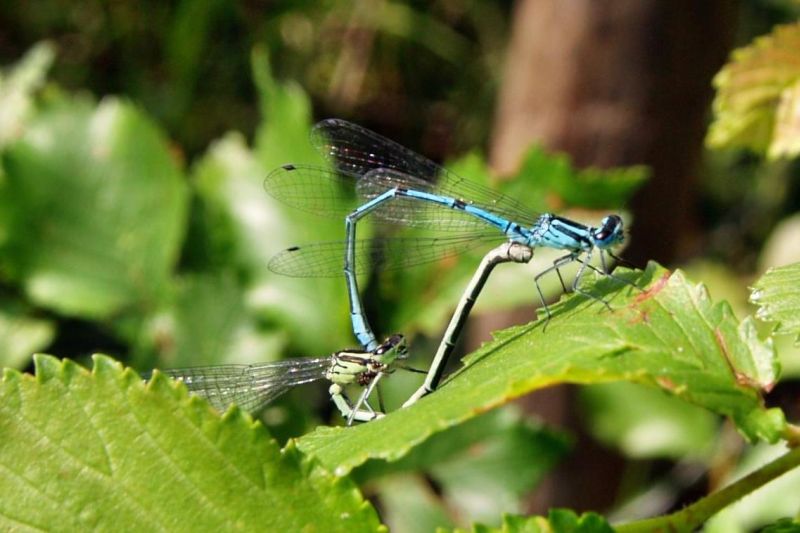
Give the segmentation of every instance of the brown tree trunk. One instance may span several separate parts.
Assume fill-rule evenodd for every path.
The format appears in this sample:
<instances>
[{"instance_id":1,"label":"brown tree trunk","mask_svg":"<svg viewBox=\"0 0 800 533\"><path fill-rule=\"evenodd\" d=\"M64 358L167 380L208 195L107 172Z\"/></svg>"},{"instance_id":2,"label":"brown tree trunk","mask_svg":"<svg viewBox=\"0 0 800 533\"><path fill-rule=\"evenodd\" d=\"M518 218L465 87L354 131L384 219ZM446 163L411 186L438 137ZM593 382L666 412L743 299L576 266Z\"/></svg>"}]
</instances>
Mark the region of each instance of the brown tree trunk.
<instances>
[{"instance_id":1,"label":"brown tree trunk","mask_svg":"<svg viewBox=\"0 0 800 533\"><path fill-rule=\"evenodd\" d=\"M692 1L688 0L520 0L516 7L506 68L498 105L490 154L491 164L499 174L510 174L517 169L526 150L534 143L570 154L577 166L606 167L646 163L654 171L650 181L638 194L631 207L634 214L631 243L624 256L641 267L648 258L670 263L695 246L694 180L700 160L713 76L722 64L731 45L736 4L725 0ZM576 509L604 509L614 496L614 469L621 465L579 434L578 450L571 461L560 469L535 499L537 512L554 505L567 505ZM527 403L557 425L576 427L573 394L553 390L538 402L535 394Z\"/></svg>"},{"instance_id":2,"label":"brown tree trunk","mask_svg":"<svg viewBox=\"0 0 800 533\"><path fill-rule=\"evenodd\" d=\"M693 199L694 178L700 159L709 102L712 95L710 79L723 63L730 46L735 3L723 0L692 1L622 0L522 0L517 6L495 124L491 156L492 166L501 174L511 173L518 167L522 154L534 143L540 143L550 149L569 153L578 167L647 164L653 169L653 177L634 201L633 239L625 257L635 261L654 259L668 263L683 254L692 243L695 226Z\"/></svg>"}]
</instances>

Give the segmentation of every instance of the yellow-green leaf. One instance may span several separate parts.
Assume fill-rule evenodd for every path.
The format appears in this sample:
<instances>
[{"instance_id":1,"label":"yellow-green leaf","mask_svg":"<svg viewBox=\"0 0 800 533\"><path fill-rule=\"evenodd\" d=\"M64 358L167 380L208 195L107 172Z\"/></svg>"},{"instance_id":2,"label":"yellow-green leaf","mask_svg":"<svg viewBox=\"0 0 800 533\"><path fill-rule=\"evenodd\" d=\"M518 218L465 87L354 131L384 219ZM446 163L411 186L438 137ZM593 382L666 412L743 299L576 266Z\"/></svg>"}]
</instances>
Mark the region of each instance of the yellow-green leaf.
<instances>
[{"instance_id":1,"label":"yellow-green leaf","mask_svg":"<svg viewBox=\"0 0 800 533\"><path fill-rule=\"evenodd\" d=\"M798 101L798 84L800 80L800 22L777 27L771 34L758 38L750 45L734 51L731 60L715 77L714 82L717 92L714 102L715 119L710 128L706 141L708 145L715 148L732 147L744 147L766 153L771 157L795 156L800 148Z\"/></svg>"},{"instance_id":2,"label":"yellow-green leaf","mask_svg":"<svg viewBox=\"0 0 800 533\"><path fill-rule=\"evenodd\" d=\"M792 157L800 153L800 81L782 91L780 101L777 109L774 139L770 146L768 155L774 159L783 156Z\"/></svg>"}]
</instances>

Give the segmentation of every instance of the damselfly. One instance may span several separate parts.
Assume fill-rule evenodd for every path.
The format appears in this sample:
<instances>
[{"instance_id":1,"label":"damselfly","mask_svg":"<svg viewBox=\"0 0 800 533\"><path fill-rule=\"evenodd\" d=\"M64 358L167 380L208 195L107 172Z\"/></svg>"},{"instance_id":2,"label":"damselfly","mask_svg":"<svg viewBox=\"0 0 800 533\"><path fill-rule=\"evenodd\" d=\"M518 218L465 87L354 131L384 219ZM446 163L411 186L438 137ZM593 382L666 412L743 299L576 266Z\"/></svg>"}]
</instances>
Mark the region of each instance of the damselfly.
<instances>
[{"instance_id":1,"label":"damselfly","mask_svg":"<svg viewBox=\"0 0 800 533\"><path fill-rule=\"evenodd\" d=\"M383 416L383 412L374 410L370 405L368 399L382 377L392 372L395 362L406 358L408 354L404 336L398 334L391 337L371 351L353 350L342 350L325 357L298 358L281 361L246 365L242 364L221 365L159 370L160 372L183 382L191 392L207 399L211 405L223 411L233 403L255 414L271 402L295 386L323 379L332 382L328 394L349 425L354 421L368 421ZM345 386L355 384L365 387L356 403L352 404L345 394ZM151 374L143 376L149 380Z\"/></svg>"},{"instance_id":2,"label":"damselfly","mask_svg":"<svg viewBox=\"0 0 800 533\"><path fill-rule=\"evenodd\" d=\"M597 226L589 226L552 214L532 214L517 200L463 178L422 156L369 130L342 120L330 119L317 123L312 133L312 142L333 168L285 164L269 174L264 183L266 190L277 199L289 205L315 213L345 218L346 240L292 247L274 257L268 266L275 272L295 277L340 275L344 271L347 283L354 333L364 347L376 346L375 337L368 324L358 290L356 274L369 270L376 249L385 268L400 268L438 259L502 237L515 246L498 247L491 252L496 260L482 263L453 318L424 384L412 400L437 387L445 363L471 305L463 305L467 299L475 300L491 267L501 261L527 262L537 246L567 251L533 279L547 320L551 315L538 280L554 270L567 291L560 269L573 261L580 264L570 289L606 303L580 288L580 281L588 268L610 277L606 256L617 259L610 250L624 241L623 219L615 214L606 215ZM371 213L381 221L448 232L449 236L385 239L378 243L355 239L358 220ZM353 211L347 208L341 191L354 188L364 203ZM595 251L599 257L600 268L591 264Z\"/></svg>"}]
</instances>

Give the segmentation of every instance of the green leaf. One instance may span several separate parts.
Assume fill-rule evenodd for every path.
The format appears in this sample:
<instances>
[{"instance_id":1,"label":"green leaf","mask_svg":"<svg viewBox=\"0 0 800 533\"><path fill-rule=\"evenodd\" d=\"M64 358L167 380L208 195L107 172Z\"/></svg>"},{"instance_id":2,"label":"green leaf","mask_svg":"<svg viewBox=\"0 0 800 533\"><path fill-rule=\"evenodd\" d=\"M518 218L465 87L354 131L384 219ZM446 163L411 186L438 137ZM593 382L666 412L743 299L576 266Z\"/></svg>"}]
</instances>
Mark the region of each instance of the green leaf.
<instances>
[{"instance_id":1,"label":"green leaf","mask_svg":"<svg viewBox=\"0 0 800 533\"><path fill-rule=\"evenodd\" d=\"M756 282L750 297L751 302L760 307L756 315L759 319L777 322L776 333L800 336L800 289L800 262L790 265L770 269Z\"/></svg>"},{"instance_id":2,"label":"green leaf","mask_svg":"<svg viewBox=\"0 0 800 533\"><path fill-rule=\"evenodd\" d=\"M39 318L35 318L26 314L22 306L13 305L6 302L0 304L0 366L18 368L28 364L32 354L50 344L55 334L55 328L52 322Z\"/></svg>"},{"instance_id":3,"label":"green leaf","mask_svg":"<svg viewBox=\"0 0 800 533\"><path fill-rule=\"evenodd\" d=\"M752 321L738 322L725 302L713 303L702 285L691 285L680 271L670 273L652 263L644 273L634 277L630 271L621 275L647 289L641 293L608 277L585 289L608 300L614 311L607 311L602 304L579 295L568 297L552 307L553 317L544 332L541 321L496 333L495 340L463 360L466 366L437 391L409 408L398 410L381 419L353 428L321 428L297 441L300 448L319 457L323 463L343 474L371 457L394 461L435 433L469 419L480 413L537 389L564 382L585 384L627 380L653 387L720 414L731 417L741 432L750 440L778 441L787 427L781 410L765 408L761 393L776 381L775 355L769 344L757 340Z\"/></svg>"},{"instance_id":4,"label":"green leaf","mask_svg":"<svg viewBox=\"0 0 800 533\"><path fill-rule=\"evenodd\" d=\"M518 532L523 533L613 533L613 529L603 517L595 513L591 512L578 515L573 511L565 509L554 509L549 512L547 517L534 516L530 517L511 515L504 515L501 527L495 528L479 525L475 525L472 530L473 533L514 533ZM455 532L465 532L468 530L456 529Z\"/></svg>"},{"instance_id":5,"label":"green leaf","mask_svg":"<svg viewBox=\"0 0 800 533\"><path fill-rule=\"evenodd\" d=\"M30 299L37 304L66 314L97 318L107 317L129 306L151 305L165 294L184 230L187 201L187 190L181 173L162 133L134 105L115 99L107 99L95 108L76 102L68 102L42 113L32 121L21 139L8 147L3 159L6 181L0 191L0 203L12 213L10 239L0 253L5 268L22 283Z\"/></svg>"},{"instance_id":6,"label":"green leaf","mask_svg":"<svg viewBox=\"0 0 800 533\"><path fill-rule=\"evenodd\" d=\"M440 466L447 463L460 464L465 457L490 456L511 441L517 442L526 448L522 453L530 453L533 457L528 459L524 468L530 469L524 481L525 486L518 486L519 479L509 482L519 495L534 487L553 466L571 450L571 442L567 435L553 431L531 421L512 404L504 408L488 412L436 434L414 449L400 460L389 463L382 461L369 461L353 472L354 479L361 483L389 474L406 471L435 471ZM512 455L516 451L513 446L508 450Z\"/></svg>"},{"instance_id":7,"label":"green leaf","mask_svg":"<svg viewBox=\"0 0 800 533\"><path fill-rule=\"evenodd\" d=\"M201 206L194 221L195 231L190 233L190 249L206 249L206 257L192 257L194 268L203 270L234 271L242 274L242 292L250 307L247 312L263 316L266 323L279 325L283 335L288 331L291 344L307 355L321 355L352 343L344 279L296 279L271 273L267 267L270 258L286 247L316 241L333 240L344 237L344 222L338 223L285 207L265 192L262 182L268 170L250 149L241 135L231 133L215 143L197 166L192 170ZM307 139L309 126L305 123L303 143L310 146Z\"/></svg>"},{"instance_id":8,"label":"green leaf","mask_svg":"<svg viewBox=\"0 0 800 533\"><path fill-rule=\"evenodd\" d=\"M534 212L547 212L572 207L587 209L605 209L623 207L633 194L648 178L649 170L643 166L636 166L607 169L588 168L576 170L568 155L550 153L535 145L526 153L519 171L515 176L501 180L491 180L490 171L483 158L475 153L469 154L447 166L459 175L487 186L496 185L501 192L519 199Z\"/></svg>"},{"instance_id":9,"label":"green leaf","mask_svg":"<svg viewBox=\"0 0 800 533\"><path fill-rule=\"evenodd\" d=\"M380 495L381 507L381 515L391 531L407 532L424 531L435 531L439 528L453 525L443 504L428 482L423 477L409 474L397 474L382 479L374 485Z\"/></svg>"},{"instance_id":10,"label":"green leaf","mask_svg":"<svg viewBox=\"0 0 800 533\"><path fill-rule=\"evenodd\" d=\"M184 386L157 375L146 387L137 374L102 356L95 356L92 373L67 360L62 362L48 356L36 356L36 377L7 370L0 385L0 464L4 474L0 478L0 529L28 528L59 531L118 530L220 531L224 530L319 531L380 530L376 514L350 481L333 477L290 446L281 452L262 426L234 408L220 419L205 401L189 396Z\"/></svg>"},{"instance_id":11,"label":"green leaf","mask_svg":"<svg viewBox=\"0 0 800 533\"><path fill-rule=\"evenodd\" d=\"M589 209L602 209L617 208L625 205L632 195L648 179L649 171L645 166L636 166L608 169L589 168L577 170L567 155L546 153L541 147L534 147L526 154L519 172L504 191L516 198L524 198L527 205L532 200L539 203L531 205L532 210L543 211L563 210L566 206Z\"/></svg>"},{"instance_id":12,"label":"green leaf","mask_svg":"<svg viewBox=\"0 0 800 533\"><path fill-rule=\"evenodd\" d=\"M0 366L18 368L28 364L33 353L47 346L53 339L55 332L54 324L47 320L32 317L26 314L21 307L3 303L0 307Z\"/></svg>"},{"instance_id":13,"label":"green leaf","mask_svg":"<svg viewBox=\"0 0 800 533\"><path fill-rule=\"evenodd\" d=\"M232 275L195 274L180 277L176 283L176 295L174 304L153 319L148 337L153 339L160 356L159 361L161 368L193 366L226 363L249 363L268 360L275 357L285 345L285 335L277 333L267 334L259 331L251 313L247 312L243 300L243 292Z\"/></svg>"},{"instance_id":14,"label":"green leaf","mask_svg":"<svg viewBox=\"0 0 800 533\"><path fill-rule=\"evenodd\" d=\"M277 83L271 72L267 50L257 45L253 50L251 62L255 82L260 100L260 107L263 117L256 134L255 153L265 168L269 170L289 162L308 164L323 164L322 158L313 148L309 140L309 134L312 117L310 100L301 87L293 83Z\"/></svg>"},{"instance_id":15,"label":"green leaf","mask_svg":"<svg viewBox=\"0 0 800 533\"><path fill-rule=\"evenodd\" d=\"M719 425L718 417L706 410L682 401L653 388L624 382L587 386L579 392L588 421L588 427L594 437L605 444L618 447L628 458L704 458L712 451Z\"/></svg>"},{"instance_id":16,"label":"green leaf","mask_svg":"<svg viewBox=\"0 0 800 533\"><path fill-rule=\"evenodd\" d=\"M533 425L518 422L514 426L506 428L455 455L432 466L428 475L436 482L448 504L447 508L462 520L486 522L505 512L523 512L531 492L567 453L570 447L564 437L553 434Z\"/></svg>"},{"instance_id":17,"label":"green leaf","mask_svg":"<svg viewBox=\"0 0 800 533\"><path fill-rule=\"evenodd\" d=\"M782 518L760 530L760 533L796 533L800 532L800 519L796 518Z\"/></svg>"},{"instance_id":18,"label":"green leaf","mask_svg":"<svg viewBox=\"0 0 800 533\"><path fill-rule=\"evenodd\" d=\"M49 42L41 42L30 49L18 63L4 72L0 72L0 147L4 147L8 143L22 135L26 128L27 122L34 113L34 93L44 84L47 73L55 57L54 47Z\"/></svg>"},{"instance_id":19,"label":"green leaf","mask_svg":"<svg viewBox=\"0 0 800 533\"><path fill-rule=\"evenodd\" d=\"M193 264L203 269L204 260L212 269L231 268L243 274L246 299L263 323L279 326L283 333L287 331L291 346L306 355L320 355L352 344L346 291L343 278L300 279L277 275L268 271L267 265L272 256L290 246L312 242L344 239L344 222L319 218L281 204L264 191L263 180L269 171L287 162L323 162L310 143L311 103L306 94L296 85L278 82L273 78L265 48L255 47L252 56L252 67L258 93L262 119L257 129L255 145L251 150L242 134L230 133L214 144L193 171L201 206L190 240L208 252L208 258L192 257Z\"/></svg>"},{"instance_id":20,"label":"green leaf","mask_svg":"<svg viewBox=\"0 0 800 533\"><path fill-rule=\"evenodd\" d=\"M731 60L713 79L717 92L713 106L716 118L710 127L706 141L712 148L744 147L761 152L766 152L770 157L795 156L800 148L800 125L798 121L798 92L800 88L800 64L796 61L797 51L800 47L800 22L776 27L771 34L757 39L750 45L734 51Z\"/></svg>"},{"instance_id":21,"label":"green leaf","mask_svg":"<svg viewBox=\"0 0 800 533\"><path fill-rule=\"evenodd\" d=\"M362 485L366 482L378 483L387 523L393 529L401 522L414 520L401 509L393 508L386 502L384 489L391 491L397 505L416 505L424 508L424 514L440 514L446 511L463 523L492 521L503 512L522 512L530 493L552 469L571 449L570 439L565 435L547 429L531 421L512 404L502 409L494 410L437 434L411 451L408 455L396 462L369 461L353 472L354 479ZM404 486L425 484L396 472L424 472L426 477L435 482L438 505L432 496L419 498L398 494ZM429 493L429 489L417 488L417 492ZM415 529L433 530L433 527Z\"/></svg>"},{"instance_id":22,"label":"green leaf","mask_svg":"<svg viewBox=\"0 0 800 533\"><path fill-rule=\"evenodd\" d=\"M265 254L259 234L274 229L268 225L269 217L262 200L264 193L261 183L265 171L247 145L246 139L239 132L231 132L214 141L196 164L192 166L190 176L197 198L191 212L192 216L185 249L185 260L188 268L197 271L235 270L251 277L258 271L264 268Z\"/></svg>"}]
</instances>

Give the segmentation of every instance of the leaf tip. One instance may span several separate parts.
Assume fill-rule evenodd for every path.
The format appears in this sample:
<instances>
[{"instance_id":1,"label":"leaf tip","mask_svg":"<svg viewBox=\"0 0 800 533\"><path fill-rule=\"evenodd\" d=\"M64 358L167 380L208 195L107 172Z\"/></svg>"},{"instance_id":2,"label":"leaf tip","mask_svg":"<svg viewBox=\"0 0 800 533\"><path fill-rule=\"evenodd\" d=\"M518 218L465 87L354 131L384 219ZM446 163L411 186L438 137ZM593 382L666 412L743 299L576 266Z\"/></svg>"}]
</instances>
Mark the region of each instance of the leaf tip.
<instances>
[{"instance_id":1,"label":"leaf tip","mask_svg":"<svg viewBox=\"0 0 800 533\"><path fill-rule=\"evenodd\" d=\"M103 354L92 354L93 367L92 372L96 375L121 374L123 370L123 365L111 357Z\"/></svg>"},{"instance_id":2,"label":"leaf tip","mask_svg":"<svg viewBox=\"0 0 800 533\"><path fill-rule=\"evenodd\" d=\"M148 392L169 397L174 400L180 401L188 399L196 399L196 404L202 404L203 399L191 394L185 384L179 379L175 379L155 368L150 375L145 380L145 386Z\"/></svg>"},{"instance_id":3,"label":"leaf tip","mask_svg":"<svg viewBox=\"0 0 800 533\"><path fill-rule=\"evenodd\" d=\"M13 368L5 367L3 370L2 382L6 383L10 383L18 381L22 374L17 370Z\"/></svg>"},{"instance_id":4,"label":"leaf tip","mask_svg":"<svg viewBox=\"0 0 800 533\"><path fill-rule=\"evenodd\" d=\"M242 409L237 404L230 404L225 410L221 410L215 407L211 406L214 410L215 412L219 414L224 422L242 422L251 427L255 425L260 425L250 414L250 413ZM200 400L203 404L210 405L205 399L193 395L189 395L194 399Z\"/></svg>"},{"instance_id":5,"label":"leaf tip","mask_svg":"<svg viewBox=\"0 0 800 533\"><path fill-rule=\"evenodd\" d=\"M43 383L55 379L65 377L66 372L69 367L78 367L75 363L68 359L62 360L50 355L38 353L33 356L35 372L35 376L38 382Z\"/></svg>"},{"instance_id":6,"label":"leaf tip","mask_svg":"<svg viewBox=\"0 0 800 533\"><path fill-rule=\"evenodd\" d=\"M759 440L763 440L771 444L775 444L785 436L786 430L788 425L783 411L779 408L771 408L767 409L755 409L748 413L745 419L742 423L737 425L751 442Z\"/></svg>"}]
</instances>

